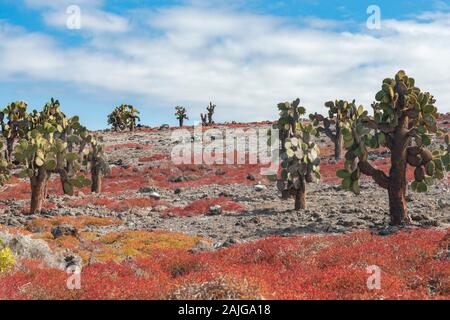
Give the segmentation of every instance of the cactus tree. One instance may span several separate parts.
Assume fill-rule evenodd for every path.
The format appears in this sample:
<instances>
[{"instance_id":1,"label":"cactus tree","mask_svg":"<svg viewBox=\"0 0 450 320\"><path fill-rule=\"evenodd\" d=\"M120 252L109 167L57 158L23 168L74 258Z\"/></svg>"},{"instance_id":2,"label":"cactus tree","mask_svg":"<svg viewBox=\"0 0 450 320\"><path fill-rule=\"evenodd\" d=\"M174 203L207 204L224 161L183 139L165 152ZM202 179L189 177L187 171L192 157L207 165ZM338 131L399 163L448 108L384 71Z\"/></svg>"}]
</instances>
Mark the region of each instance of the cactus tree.
<instances>
[{"instance_id":1,"label":"cactus tree","mask_svg":"<svg viewBox=\"0 0 450 320\"><path fill-rule=\"evenodd\" d=\"M341 159L342 147L342 143L343 141L341 127L343 122L345 122L349 115L349 111L355 103L355 100L351 103L341 100L336 100L335 102L331 101L325 103L325 106L329 109L328 113L329 117L327 118L321 115L316 113L310 115L310 119L315 122L316 126L321 122L323 126L316 127L318 131L327 135L331 140L335 146L335 159ZM334 130L332 129L331 125L334 125Z\"/></svg>"},{"instance_id":2,"label":"cactus tree","mask_svg":"<svg viewBox=\"0 0 450 320\"><path fill-rule=\"evenodd\" d=\"M79 174L83 157L83 153L86 145L82 137L87 135L87 129L80 124L78 115L69 119L61 110L59 101L52 98L50 102L46 104L40 116L39 121L48 127L52 126L54 128L52 149L56 157L56 165L53 172L59 174L62 187L64 194L73 195L75 187L81 188L90 184L90 181Z\"/></svg>"},{"instance_id":3,"label":"cactus tree","mask_svg":"<svg viewBox=\"0 0 450 320\"><path fill-rule=\"evenodd\" d=\"M29 177L31 186L31 199L30 214L37 214L41 212L46 190L46 183L52 170L56 169L56 155L52 152L53 134L51 131L47 130L42 127L39 127L32 130L27 133L27 138L20 140L15 149L15 156L16 160L25 165L25 169L18 175L21 177Z\"/></svg>"},{"instance_id":4,"label":"cactus tree","mask_svg":"<svg viewBox=\"0 0 450 320\"><path fill-rule=\"evenodd\" d=\"M210 102L209 106L207 108L208 115L207 113L208 119L208 124L211 125L214 123L213 118L214 113L215 111L216 105L212 104L212 102Z\"/></svg>"},{"instance_id":5,"label":"cactus tree","mask_svg":"<svg viewBox=\"0 0 450 320\"><path fill-rule=\"evenodd\" d=\"M175 115L179 122L179 126L182 127L185 119L188 120L190 119L188 118L186 108L181 106L178 106L174 109L176 109L176 111Z\"/></svg>"},{"instance_id":6,"label":"cactus tree","mask_svg":"<svg viewBox=\"0 0 450 320\"><path fill-rule=\"evenodd\" d=\"M6 140L6 160L11 163L14 146L15 141L23 137L26 133L26 131L27 103L20 101L9 104L0 114L0 121L3 135Z\"/></svg>"},{"instance_id":7,"label":"cactus tree","mask_svg":"<svg viewBox=\"0 0 450 320\"><path fill-rule=\"evenodd\" d=\"M110 172L110 168L104 153L104 146L100 143L102 139L94 137L90 135L85 139L90 145L89 153L86 158L86 165L90 168L92 184L91 185L91 191L95 193L100 193L102 188L102 177Z\"/></svg>"},{"instance_id":8,"label":"cactus tree","mask_svg":"<svg viewBox=\"0 0 450 320\"><path fill-rule=\"evenodd\" d=\"M362 106L358 108L353 107L349 118L343 126L343 131L346 154L345 169L339 170L336 174L343 179L342 186L359 194L359 179L361 174L369 176L381 187L388 190L391 224L396 225L409 222L409 218L406 202L407 180L407 169L408 165L415 167L415 180L411 186L414 191L421 192L426 192L435 178L440 179L444 177L444 171L449 169L450 156L448 152L448 147L433 151L429 150L432 136L441 134L436 123L437 109L434 105L435 101L431 94L420 90L415 84L415 80L407 76L404 71L399 71L393 79L384 79L381 90L376 95L376 102L371 106L374 110L374 117L369 116ZM387 147L391 154L391 163L389 174L372 166L368 160L368 149L382 147Z\"/></svg>"},{"instance_id":9,"label":"cactus tree","mask_svg":"<svg viewBox=\"0 0 450 320\"><path fill-rule=\"evenodd\" d=\"M203 126L208 126L207 114L205 114L201 113L200 116L202 123Z\"/></svg>"},{"instance_id":10,"label":"cactus tree","mask_svg":"<svg viewBox=\"0 0 450 320\"><path fill-rule=\"evenodd\" d=\"M0 186L2 186L5 182L9 180L10 176L10 164L6 161L2 155L1 153L0 155ZM0 142L0 151L3 147L3 144L4 143Z\"/></svg>"},{"instance_id":11,"label":"cactus tree","mask_svg":"<svg viewBox=\"0 0 450 320\"><path fill-rule=\"evenodd\" d=\"M128 129L131 131L134 131L137 121L140 121L139 115L139 111L132 105L123 104L120 106L115 108L112 113L108 117L108 124L112 125L113 131L122 131Z\"/></svg>"},{"instance_id":12,"label":"cactus tree","mask_svg":"<svg viewBox=\"0 0 450 320\"><path fill-rule=\"evenodd\" d=\"M297 99L292 103L281 103L277 106L280 111L280 118L275 128L279 130L282 146L281 158L282 162L281 178L277 181L277 188L282 192L283 198L287 198L291 196L295 198L295 210L306 209L306 183L314 182L314 179L320 179L320 167L319 148L317 144L313 142L313 137L317 135L317 131L311 123L302 123L299 117L305 114L305 108L299 106L301 100Z\"/></svg>"}]
</instances>

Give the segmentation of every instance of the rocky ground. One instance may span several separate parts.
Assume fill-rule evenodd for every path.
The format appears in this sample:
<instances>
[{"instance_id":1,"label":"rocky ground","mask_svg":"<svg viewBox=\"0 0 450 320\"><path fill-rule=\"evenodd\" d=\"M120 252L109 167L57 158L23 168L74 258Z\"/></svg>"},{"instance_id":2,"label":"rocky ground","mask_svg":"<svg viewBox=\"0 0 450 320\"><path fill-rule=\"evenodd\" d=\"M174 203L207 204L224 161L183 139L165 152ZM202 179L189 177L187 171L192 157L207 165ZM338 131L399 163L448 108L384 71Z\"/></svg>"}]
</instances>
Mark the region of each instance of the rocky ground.
<instances>
[{"instance_id":1,"label":"rocky ground","mask_svg":"<svg viewBox=\"0 0 450 320\"><path fill-rule=\"evenodd\" d=\"M335 173L340 164L330 158L332 147L325 137L321 137L323 182L308 185L308 210L293 211L293 200L282 201L273 183L260 175L260 166L254 165L232 166L175 166L169 159L170 149L173 144L170 140L172 129L163 128L151 129L145 128L132 133L122 133L102 132L113 171L111 177L105 178L105 192L100 195L91 195L88 190L81 190L74 198L62 195L56 179L53 184L45 211L40 217L25 215L29 197L26 181L16 180L2 188L0 199L0 224L39 233L30 226L34 219L43 217L76 216L110 217L120 219L120 224L96 226L86 226L84 231L104 233L127 230L161 230L181 232L189 235L207 238L219 246L224 244L258 239L274 235L284 236L317 233L342 233L357 229L384 230L388 224L388 201L386 192L368 180L363 183L361 196L355 196L340 189ZM448 228L450 224L450 192L448 180L436 183L427 194L408 193L408 205L413 221L413 226ZM387 164L387 153L382 150L371 155L372 159L382 166ZM253 128L267 127L267 124L252 124ZM442 125L448 131L448 122ZM228 127L218 126L222 131Z\"/></svg>"}]
</instances>

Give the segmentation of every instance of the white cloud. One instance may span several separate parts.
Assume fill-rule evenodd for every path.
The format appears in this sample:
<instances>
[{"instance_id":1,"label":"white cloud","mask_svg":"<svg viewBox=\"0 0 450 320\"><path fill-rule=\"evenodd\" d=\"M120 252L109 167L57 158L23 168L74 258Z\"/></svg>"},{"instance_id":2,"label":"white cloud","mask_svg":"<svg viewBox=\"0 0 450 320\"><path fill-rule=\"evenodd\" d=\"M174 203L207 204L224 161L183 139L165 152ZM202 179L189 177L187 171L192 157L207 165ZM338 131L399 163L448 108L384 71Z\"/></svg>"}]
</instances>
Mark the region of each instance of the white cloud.
<instances>
[{"instance_id":1,"label":"white cloud","mask_svg":"<svg viewBox=\"0 0 450 320\"><path fill-rule=\"evenodd\" d=\"M309 111L321 111L324 102L334 98L353 99L369 107L384 78L393 76L401 68L416 78L418 86L433 93L436 97L441 111L450 112L450 78L448 58L450 54L449 16L443 15L428 15L426 20L383 20L383 29L377 35L362 31L352 33L313 29L305 26L296 26L274 17L245 14L223 10L218 11L187 7L180 7L153 12L149 17L150 32L140 34L137 29L125 34L95 34L91 42L79 47L64 49L50 37L40 34L29 34L24 31L12 31L5 26L0 26L0 65L4 66L0 78L4 81L18 74L36 80L52 80L74 83L82 88L96 88L97 94L113 96L125 93L138 96L149 105L155 100L167 103L167 109L161 112L173 113L173 105L187 104L194 119L211 99L219 106L217 113L219 120L238 120L243 121L273 119L276 115L275 107L278 102L300 98Z\"/></svg>"}]
</instances>

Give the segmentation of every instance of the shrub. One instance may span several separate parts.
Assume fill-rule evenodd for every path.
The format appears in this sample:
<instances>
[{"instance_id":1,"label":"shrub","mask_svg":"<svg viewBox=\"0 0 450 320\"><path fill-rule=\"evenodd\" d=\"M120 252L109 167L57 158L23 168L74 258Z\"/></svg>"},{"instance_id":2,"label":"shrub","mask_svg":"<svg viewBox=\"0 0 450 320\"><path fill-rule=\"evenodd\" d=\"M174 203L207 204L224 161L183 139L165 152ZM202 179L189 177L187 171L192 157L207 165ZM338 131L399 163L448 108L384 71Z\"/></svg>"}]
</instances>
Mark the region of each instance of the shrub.
<instances>
[{"instance_id":1,"label":"shrub","mask_svg":"<svg viewBox=\"0 0 450 320\"><path fill-rule=\"evenodd\" d=\"M10 249L11 248L6 247L2 249L0 249L0 273L6 272L11 270L15 262L15 259ZM0 247L2 244L1 239L0 241Z\"/></svg>"}]
</instances>

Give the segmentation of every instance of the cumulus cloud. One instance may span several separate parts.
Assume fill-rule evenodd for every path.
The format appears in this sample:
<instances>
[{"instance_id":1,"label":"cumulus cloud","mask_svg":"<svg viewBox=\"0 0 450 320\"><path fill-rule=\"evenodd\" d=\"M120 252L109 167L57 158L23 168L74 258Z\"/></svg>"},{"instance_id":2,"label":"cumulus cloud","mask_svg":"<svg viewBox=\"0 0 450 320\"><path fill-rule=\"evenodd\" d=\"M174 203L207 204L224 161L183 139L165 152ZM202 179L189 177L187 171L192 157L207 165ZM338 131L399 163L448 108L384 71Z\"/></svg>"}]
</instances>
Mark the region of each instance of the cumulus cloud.
<instances>
[{"instance_id":1,"label":"cumulus cloud","mask_svg":"<svg viewBox=\"0 0 450 320\"><path fill-rule=\"evenodd\" d=\"M369 107L384 78L391 77L401 68L417 79L418 86L433 93L436 97L441 111L450 112L450 93L447 88L450 78L448 58L450 54L449 16L437 14L403 21L393 20L383 21L383 29L375 33L362 29L352 32L339 32L328 29L333 25L330 21L309 20L309 24L295 25L279 18L226 10L214 10L195 7L178 7L153 11L146 16L146 34L135 28L127 33L99 33L81 47L64 48L54 39L43 34L31 34L23 30L14 30L4 25L0 27L0 63L4 69L0 75L2 80L19 75L37 80L54 80L75 84L81 88L96 88L97 94L113 96L125 93L138 96L149 106L154 101L161 101L168 106L163 112L172 113L174 104L187 105L194 119L211 99L219 106L218 120L239 120L244 121L272 119L276 116L275 106L278 102L300 98L309 111L321 111L325 101L337 98L352 99ZM43 3L48 1L26 0Z\"/></svg>"}]
</instances>

